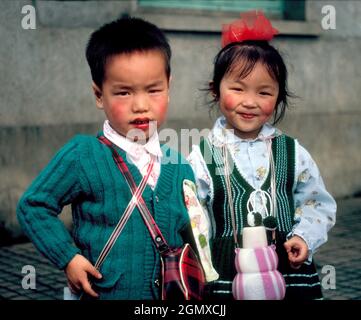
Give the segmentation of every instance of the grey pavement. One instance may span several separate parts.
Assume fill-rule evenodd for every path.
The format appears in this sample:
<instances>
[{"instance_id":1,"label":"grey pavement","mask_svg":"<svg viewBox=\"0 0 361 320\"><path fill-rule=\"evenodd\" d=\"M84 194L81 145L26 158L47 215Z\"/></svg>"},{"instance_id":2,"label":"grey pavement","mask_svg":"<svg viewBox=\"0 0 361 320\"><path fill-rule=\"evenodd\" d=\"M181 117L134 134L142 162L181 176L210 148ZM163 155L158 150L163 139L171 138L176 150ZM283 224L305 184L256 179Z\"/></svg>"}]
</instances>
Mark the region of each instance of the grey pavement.
<instances>
[{"instance_id":1,"label":"grey pavement","mask_svg":"<svg viewBox=\"0 0 361 320\"><path fill-rule=\"evenodd\" d=\"M361 198L352 198L338 201L338 212L336 225L329 234L329 240L314 256L323 286L324 298L328 300L361 300L361 252L360 248L361 240ZM48 260L41 256L31 243L0 247L0 299L11 300L59 300L63 298L63 289L66 284L66 279L63 272L53 267ZM35 278L32 282L28 268L35 268ZM24 289L22 284L30 286L30 288ZM32 283L35 283L36 288L31 288Z\"/></svg>"}]
</instances>

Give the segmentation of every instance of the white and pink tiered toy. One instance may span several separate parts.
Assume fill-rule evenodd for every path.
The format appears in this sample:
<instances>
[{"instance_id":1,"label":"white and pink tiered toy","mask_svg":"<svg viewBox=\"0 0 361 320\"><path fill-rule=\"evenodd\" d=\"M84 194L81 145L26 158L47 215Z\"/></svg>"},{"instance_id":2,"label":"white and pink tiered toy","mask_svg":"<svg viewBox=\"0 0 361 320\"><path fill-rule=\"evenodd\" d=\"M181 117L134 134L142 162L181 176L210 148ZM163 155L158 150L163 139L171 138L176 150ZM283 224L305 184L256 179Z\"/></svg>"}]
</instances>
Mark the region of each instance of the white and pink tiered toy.
<instances>
[{"instance_id":1,"label":"white and pink tiered toy","mask_svg":"<svg viewBox=\"0 0 361 320\"><path fill-rule=\"evenodd\" d=\"M285 282L281 273L277 270L278 262L278 257L275 250L275 245L268 246L265 226L256 226L254 227L245 227L243 230L243 248L235 248L236 253L235 264L237 274L233 281L232 287L233 295L236 300L280 300L284 298L285 294Z\"/></svg>"}]
</instances>

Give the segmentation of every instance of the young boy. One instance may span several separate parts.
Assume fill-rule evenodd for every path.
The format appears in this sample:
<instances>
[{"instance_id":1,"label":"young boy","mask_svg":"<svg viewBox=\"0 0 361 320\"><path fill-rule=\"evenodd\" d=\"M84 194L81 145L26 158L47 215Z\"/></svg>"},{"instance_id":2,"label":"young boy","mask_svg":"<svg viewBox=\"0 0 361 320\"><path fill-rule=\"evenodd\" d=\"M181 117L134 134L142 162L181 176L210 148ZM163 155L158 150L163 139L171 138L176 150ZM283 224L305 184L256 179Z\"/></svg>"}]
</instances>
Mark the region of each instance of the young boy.
<instances>
[{"instance_id":1,"label":"young boy","mask_svg":"<svg viewBox=\"0 0 361 320\"><path fill-rule=\"evenodd\" d=\"M89 297L104 299L159 299L160 258L137 208L136 207L107 258L99 271L95 269L94 264L131 198L131 191L112 157L111 149L92 136L78 135L68 142L56 155L25 192L19 203L17 212L19 221L28 236L45 256L60 269L64 269L72 292L83 292ZM107 119L100 134L112 142L126 163L137 185L146 173L151 159L154 159L154 166L143 194L144 199L158 226L170 246L182 246L189 229L189 218L183 199L182 186L184 178L194 181L192 170L180 155L165 145L160 146L157 129L164 121L168 109L171 49L163 33L154 25L137 18L122 18L103 26L91 35L86 51L93 81L92 85L97 107L104 110ZM73 225L72 237L57 216L66 204L72 204ZM178 160L165 163L165 156Z\"/></svg>"}]
</instances>

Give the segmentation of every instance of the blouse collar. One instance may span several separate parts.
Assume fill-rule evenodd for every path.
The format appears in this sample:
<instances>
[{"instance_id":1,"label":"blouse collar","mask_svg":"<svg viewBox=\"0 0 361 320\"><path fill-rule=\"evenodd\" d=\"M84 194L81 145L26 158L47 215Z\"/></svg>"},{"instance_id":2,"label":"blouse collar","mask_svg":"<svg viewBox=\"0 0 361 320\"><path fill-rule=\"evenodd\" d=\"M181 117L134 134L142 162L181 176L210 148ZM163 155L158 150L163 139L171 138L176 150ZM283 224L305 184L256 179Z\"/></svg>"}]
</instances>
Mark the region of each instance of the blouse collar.
<instances>
[{"instance_id":1,"label":"blouse collar","mask_svg":"<svg viewBox=\"0 0 361 320\"><path fill-rule=\"evenodd\" d=\"M220 145L227 144L236 144L244 142L252 142L268 140L278 136L282 134L280 130L268 123L264 124L258 135L255 139L243 139L235 135L231 129L226 129L226 120L224 116L222 116L217 119L213 128L211 132L210 137L212 141L215 145L220 144Z\"/></svg>"}]
</instances>

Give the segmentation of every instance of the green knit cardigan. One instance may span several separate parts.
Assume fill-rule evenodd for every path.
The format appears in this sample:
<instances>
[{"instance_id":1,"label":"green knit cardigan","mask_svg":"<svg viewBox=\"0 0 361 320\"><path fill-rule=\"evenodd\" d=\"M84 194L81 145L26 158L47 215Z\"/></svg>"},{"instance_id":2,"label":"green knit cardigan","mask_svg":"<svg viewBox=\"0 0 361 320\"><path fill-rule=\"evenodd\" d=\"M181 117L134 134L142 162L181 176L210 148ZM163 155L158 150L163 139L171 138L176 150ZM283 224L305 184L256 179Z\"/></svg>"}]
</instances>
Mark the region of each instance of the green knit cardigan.
<instances>
[{"instance_id":1,"label":"green knit cardigan","mask_svg":"<svg viewBox=\"0 0 361 320\"><path fill-rule=\"evenodd\" d=\"M131 198L131 193L121 173L115 164L108 147L100 143L96 137L79 135L68 142L55 156L30 186L19 201L17 212L18 219L25 232L41 253L60 269L64 269L70 260L78 253L82 254L94 264L109 236L113 230ZM103 276L102 280L95 282L101 298L112 299L159 299L159 289L156 285L160 270L160 262L158 253L146 228L137 207L126 225L112 250L100 270ZM184 243L181 234L189 225L189 217L183 199L182 185L185 178L194 181L194 175L190 166L182 156L165 145L161 145L163 153L160 176L154 191L147 184L143 197L156 222L170 246L180 246ZM72 204L73 229L71 235L58 217L64 205ZM142 177L135 165L129 162L124 151L118 149L138 185Z\"/></svg>"}]
</instances>

